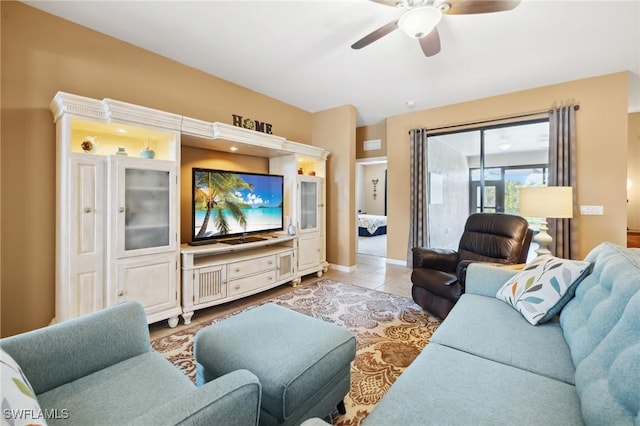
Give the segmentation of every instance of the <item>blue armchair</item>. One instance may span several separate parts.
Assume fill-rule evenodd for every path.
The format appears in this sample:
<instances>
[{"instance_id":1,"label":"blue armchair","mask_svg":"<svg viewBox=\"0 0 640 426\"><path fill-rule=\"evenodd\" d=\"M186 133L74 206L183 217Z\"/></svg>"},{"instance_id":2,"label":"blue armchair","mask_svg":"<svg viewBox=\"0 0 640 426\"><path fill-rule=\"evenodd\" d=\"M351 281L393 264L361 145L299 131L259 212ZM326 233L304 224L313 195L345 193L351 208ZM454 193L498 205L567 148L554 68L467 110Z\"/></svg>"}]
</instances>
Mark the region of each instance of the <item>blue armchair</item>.
<instances>
[{"instance_id":1,"label":"blue armchair","mask_svg":"<svg viewBox=\"0 0 640 426\"><path fill-rule=\"evenodd\" d=\"M256 376L246 370L237 370L201 386L197 387L180 371L161 355L151 349L148 326L142 306L135 302L126 302L109 308L55 325L0 340L0 347L18 363L33 389L42 410L49 413L64 413L64 418L47 418L47 424L71 424L190 425L220 424L229 425L257 425L260 411L261 386Z\"/></svg>"}]
</instances>

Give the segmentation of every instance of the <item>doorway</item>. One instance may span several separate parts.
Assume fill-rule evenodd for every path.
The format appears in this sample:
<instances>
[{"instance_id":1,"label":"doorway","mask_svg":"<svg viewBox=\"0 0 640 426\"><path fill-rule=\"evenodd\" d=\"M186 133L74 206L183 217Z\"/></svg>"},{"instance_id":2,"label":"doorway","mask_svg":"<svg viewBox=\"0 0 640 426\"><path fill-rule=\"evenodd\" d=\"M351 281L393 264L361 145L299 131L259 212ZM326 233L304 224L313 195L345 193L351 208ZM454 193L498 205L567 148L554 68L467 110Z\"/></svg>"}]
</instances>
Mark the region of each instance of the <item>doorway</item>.
<instances>
[{"instance_id":1,"label":"doorway","mask_svg":"<svg viewBox=\"0 0 640 426\"><path fill-rule=\"evenodd\" d=\"M375 158L356 160L356 218L357 254L363 254L386 258L387 250L387 166L386 157L379 157Z\"/></svg>"}]
</instances>

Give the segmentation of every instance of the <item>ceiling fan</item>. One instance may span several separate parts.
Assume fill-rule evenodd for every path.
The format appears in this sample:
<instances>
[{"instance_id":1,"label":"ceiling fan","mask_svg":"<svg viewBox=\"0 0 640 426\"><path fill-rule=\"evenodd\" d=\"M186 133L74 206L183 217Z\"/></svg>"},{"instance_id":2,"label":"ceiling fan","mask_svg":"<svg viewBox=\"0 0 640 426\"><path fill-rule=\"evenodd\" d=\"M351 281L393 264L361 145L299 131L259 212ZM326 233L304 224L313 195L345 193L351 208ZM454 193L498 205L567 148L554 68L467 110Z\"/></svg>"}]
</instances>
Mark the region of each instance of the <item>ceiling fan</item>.
<instances>
[{"instance_id":1,"label":"ceiling fan","mask_svg":"<svg viewBox=\"0 0 640 426\"><path fill-rule=\"evenodd\" d=\"M449 15L480 14L512 10L519 4L521 0L370 0L388 6L402 8L406 10L400 18L390 22L375 30L353 44L351 49L360 49L374 42L398 28L402 30L411 38L418 39L422 50L425 56L430 57L435 55L441 51L439 34L436 26L440 21L443 14Z\"/></svg>"}]
</instances>

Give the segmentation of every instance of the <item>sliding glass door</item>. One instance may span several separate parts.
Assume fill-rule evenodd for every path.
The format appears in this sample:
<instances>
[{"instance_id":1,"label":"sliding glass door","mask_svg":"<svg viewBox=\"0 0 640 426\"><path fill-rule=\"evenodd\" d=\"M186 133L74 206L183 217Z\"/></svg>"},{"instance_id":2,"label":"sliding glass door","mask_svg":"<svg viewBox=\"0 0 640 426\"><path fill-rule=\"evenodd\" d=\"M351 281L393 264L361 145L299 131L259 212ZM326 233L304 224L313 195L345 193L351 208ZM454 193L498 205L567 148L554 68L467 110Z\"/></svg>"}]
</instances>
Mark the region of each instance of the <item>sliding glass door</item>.
<instances>
[{"instance_id":1,"label":"sliding glass door","mask_svg":"<svg viewBox=\"0 0 640 426\"><path fill-rule=\"evenodd\" d=\"M518 214L519 208L518 196L520 187L545 185L547 181L549 134L548 119L490 126L468 130L429 135L428 142L429 210L428 214L430 246L456 249L466 220L470 213L491 212Z\"/></svg>"}]
</instances>

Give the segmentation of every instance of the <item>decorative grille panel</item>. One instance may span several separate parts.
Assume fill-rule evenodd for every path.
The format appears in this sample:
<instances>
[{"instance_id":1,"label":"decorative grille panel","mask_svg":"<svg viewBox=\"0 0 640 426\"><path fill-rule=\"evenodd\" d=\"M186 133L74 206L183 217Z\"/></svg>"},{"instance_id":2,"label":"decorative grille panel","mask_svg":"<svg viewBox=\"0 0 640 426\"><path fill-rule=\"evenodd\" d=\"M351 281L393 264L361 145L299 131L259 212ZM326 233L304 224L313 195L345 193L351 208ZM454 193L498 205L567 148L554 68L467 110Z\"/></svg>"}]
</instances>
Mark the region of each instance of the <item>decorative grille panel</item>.
<instances>
[{"instance_id":1,"label":"decorative grille panel","mask_svg":"<svg viewBox=\"0 0 640 426\"><path fill-rule=\"evenodd\" d=\"M287 275L291 273L292 271L292 257L289 253L288 255L284 255L280 257L280 274L283 275Z\"/></svg>"},{"instance_id":2,"label":"decorative grille panel","mask_svg":"<svg viewBox=\"0 0 640 426\"><path fill-rule=\"evenodd\" d=\"M219 267L200 270L198 274L198 293L196 296L196 303L202 303L218 299L223 297L226 289L225 284L224 269Z\"/></svg>"}]
</instances>

